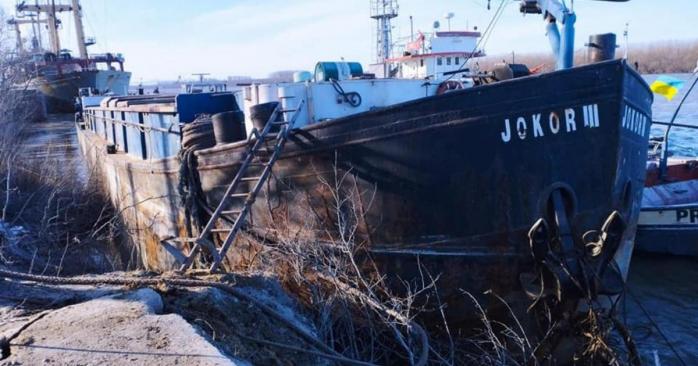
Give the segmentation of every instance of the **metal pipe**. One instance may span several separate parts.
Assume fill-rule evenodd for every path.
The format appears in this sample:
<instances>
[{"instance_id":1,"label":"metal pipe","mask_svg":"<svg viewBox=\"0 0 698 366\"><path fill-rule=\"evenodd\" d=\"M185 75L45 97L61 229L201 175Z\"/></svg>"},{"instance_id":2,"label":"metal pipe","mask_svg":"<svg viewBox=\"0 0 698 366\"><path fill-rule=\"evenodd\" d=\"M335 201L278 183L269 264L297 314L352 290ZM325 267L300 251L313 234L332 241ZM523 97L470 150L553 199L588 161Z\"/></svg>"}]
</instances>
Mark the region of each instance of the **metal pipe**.
<instances>
[{"instance_id":1,"label":"metal pipe","mask_svg":"<svg viewBox=\"0 0 698 366\"><path fill-rule=\"evenodd\" d=\"M148 126L143 125L138 123L130 122L119 120L104 116L100 116L95 114L85 114L89 117L86 119L93 119L98 120L107 121L112 123L124 125L137 128L143 132L150 131L155 131L173 134L176 135L181 135L181 133L173 128L176 125L174 124L168 129L158 127ZM181 127L179 124L177 127Z\"/></svg>"},{"instance_id":2,"label":"metal pipe","mask_svg":"<svg viewBox=\"0 0 698 366\"><path fill-rule=\"evenodd\" d=\"M694 80L691 86L685 94L676 109L665 131L664 138L664 146L662 150L661 157L660 165L659 178L661 181L665 176L667 171L668 165L668 151L669 143L668 139L671 128L675 125L675 121L677 117L680 110L690 94L698 82L698 67L693 74Z\"/></svg>"},{"instance_id":3,"label":"metal pipe","mask_svg":"<svg viewBox=\"0 0 698 366\"><path fill-rule=\"evenodd\" d=\"M698 125L692 125L681 123L674 123L662 121L652 121L652 124L666 126L670 126L682 128L694 129L698 129Z\"/></svg>"},{"instance_id":4,"label":"metal pipe","mask_svg":"<svg viewBox=\"0 0 698 366\"><path fill-rule=\"evenodd\" d=\"M563 33L561 41L559 58L558 61L558 69L568 69L573 67L574 59L574 43L575 31L576 15L572 12L565 11L565 15L563 18Z\"/></svg>"},{"instance_id":5,"label":"metal pipe","mask_svg":"<svg viewBox=\"0 0 698 366\"><path fill-rule=\"evenodd\" d=\"M560 56L560 34L556 23L554 19L550 19L546 27L546 33L548 37L551 47L553 55L556 60L559 60Z\"/></svg>"},{"instance_id":6,"label":"metal pipe","mask_svg":"<svg viewBox=\"0 0 698 366\"><path fill-rule=\"evenodd\" d=\"M414 40L413 20L413 18L410 14L409 18L410 22L410 41L413 42Z\"/></svg>"}]
</instances>

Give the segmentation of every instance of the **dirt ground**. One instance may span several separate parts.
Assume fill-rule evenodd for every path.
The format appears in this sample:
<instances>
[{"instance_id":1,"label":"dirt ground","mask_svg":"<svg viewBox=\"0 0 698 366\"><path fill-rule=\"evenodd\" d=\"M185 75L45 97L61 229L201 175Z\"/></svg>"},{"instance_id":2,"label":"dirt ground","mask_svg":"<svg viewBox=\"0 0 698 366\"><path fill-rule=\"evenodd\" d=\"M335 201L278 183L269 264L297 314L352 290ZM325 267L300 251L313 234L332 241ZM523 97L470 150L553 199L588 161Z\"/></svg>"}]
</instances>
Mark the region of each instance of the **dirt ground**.
<instances>
[{"instance_id":1,"label":"dirt ground","mask_svg":"<svg viewBox=\"0 0 698 366\"><path fill-rule=\"evenodd\" d=\"M260 342L271 342L309 349L290 329L279 322L266 316L252 303L244 301L216 288L176 288L166 287L133 289L115 286L51 286L0 278L0 340L5 340L0 365L112 365L120 364L141 365L302 365L327 363L312 355ZM257 276L236 279L236 286L246 294L267 305L310 334L315 332L310 321L272 278ZM115 273L114 276L126 276L135 274Z\"/></svg>"}]
</instances>

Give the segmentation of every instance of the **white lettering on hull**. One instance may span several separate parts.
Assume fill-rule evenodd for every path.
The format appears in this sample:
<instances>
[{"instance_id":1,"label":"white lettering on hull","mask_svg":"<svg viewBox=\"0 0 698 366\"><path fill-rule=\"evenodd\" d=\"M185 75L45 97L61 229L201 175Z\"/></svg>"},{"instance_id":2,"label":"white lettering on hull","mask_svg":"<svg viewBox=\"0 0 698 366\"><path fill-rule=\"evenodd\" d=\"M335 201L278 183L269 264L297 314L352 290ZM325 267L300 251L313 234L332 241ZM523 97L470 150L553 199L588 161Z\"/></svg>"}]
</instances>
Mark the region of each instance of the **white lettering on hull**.
<instances>
[{"instance_id":1,"label":"white lettering on hull","mask_svg":"<svg viewBox=\"0 0 698 366\"><path fill-rule=\"evenodd\" d=\"M505 129L501 134L502 141L506 143L510 141L511 139L511 134L510 121L509 119L505 119L504 126L505 124Z\"/></svg>"},{"instance_id":2,"label":"white lettering on hull","mask_svg":"<svg viewBox=\"0 0 698 366\"><path fill-rule=\"evenodd\" d=\"M560 123L559 118L556 112L552 112L549 116L549 125L550 129L553 134L557 134L559 131L560 127Z\"/></svg>"},{"instance_id":3,"label":"white lettering on hull","mask_svg":"<svg viewBox=\"0 0 698 366\"><path fill-rule=\"evenodd\" d=\"M575 113L574 109L569 108L565 110L566 131L569 132L576 131L576 128Z\"/></svg>"},{"instance_id":4,"label":"white lettering on hull","mask_svg":"<svg viewBox=\"0 0 698 366\"><path fill-rule=\"evenodd\" d=\"M521 117L520 116L517 120L517 130L519 138L519 139L523 140L526 138L527 130L526 122L525 118Z\"/></svg>"},{"instance_id":5,"label":"white lettering on hull","mask_svg":"<svg viewBox=\"0 0 698 366\"><path fill-rule=\"evenodd\" d=\"M509 143L512 139L512 130L515 129L516 134L520 140L534 139L547 136L545 134L556 135L561 132L564 123L564 131L567 133L573 133L579 131L578 128L582 126L577 124L577 111L573 108L565 108L563 111L564 122L556 110L547 114L547 124L541 122L546 114L538 113L527 116L518 116L513 119L508 118L504 120L504 128L500 133L503 143ZM582 106L583 124L584 128L598 128L600 124L598 105L595 104L591 105Z\"/></svg>"},{"instance_id":6,"label":"white lettering on hull","mask_svg":"<svg viewBox=\"0 0 698 366\"><path fill-rule=\"evenodd\" d=\"M625 105L624 112L621 125L623 128L635 134L644 138L649 137L650 123L649 117L640 111L628 105Z\"/></svg>"},{"instance_id":7,"label":"white lettering on hull","mask_svg":"<svg viewBox=\"0 0 698 366\"><path fill-rule=\"evenodd\" d=\"M540 123L542 115L541 113L532 116L532 117L534 136L535 138L544 136L543 130Z\"/></svg>"},{"instance_id":8,"label":"white lettering on hull","mask_svg":"<svg viewBox=\"0 0 698 366\"><path fill-rule=\"evenodd\" d=\"M584 127L599 127L599 120L598 105L594 104L595 105L588 105L583 107L583 111Z\"/></svg>"}]
</instances>

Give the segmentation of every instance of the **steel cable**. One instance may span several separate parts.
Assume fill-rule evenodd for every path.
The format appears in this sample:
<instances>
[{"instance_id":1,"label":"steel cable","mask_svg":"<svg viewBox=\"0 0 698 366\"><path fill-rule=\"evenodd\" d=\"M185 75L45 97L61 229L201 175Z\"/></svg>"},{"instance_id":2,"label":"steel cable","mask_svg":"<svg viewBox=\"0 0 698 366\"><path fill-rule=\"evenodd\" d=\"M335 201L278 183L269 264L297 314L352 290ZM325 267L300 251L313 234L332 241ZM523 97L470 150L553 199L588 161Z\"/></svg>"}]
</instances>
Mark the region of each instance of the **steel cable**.
<instances>
[{"instance_id":1,"label":"steel cable","mask_svg":"<svg viewBox=\"0 0 698 366\"><path fill-rule=\"evenodd\" d=\"M491 19L482 35L473 49L470 53L465 59L463 63L456 71L451 73L443 82L449 81L451 79L459 72L457 71L463 70L468 61L469 61L481 46L486 38L489 38L489 36L493 31L496 24L500 18L504 8L505 3L509 0L501 0L500 4L495 13Z\"/></svg>"},{"instance_id":2,"label":"steel cable","mask_svg":"<svg viewBox=\"0 0 698 366\"><path fill-rule=\"evenodd\" d=\"M205 287L216 288L255 306L267 315L286 326L302 339L322 352L327 353L330 358L346 364L366 365L366 363L345 357L308 333L281 314L266 304L230 284L216 281L185 278L170 278L161 276L152 278L138 278L122 276L69 277L36 275L0 269L0 277L15 279L54 285L111 285L135 287L147 287L164 285L174 287Z\"/></svg>"}]
</instances>

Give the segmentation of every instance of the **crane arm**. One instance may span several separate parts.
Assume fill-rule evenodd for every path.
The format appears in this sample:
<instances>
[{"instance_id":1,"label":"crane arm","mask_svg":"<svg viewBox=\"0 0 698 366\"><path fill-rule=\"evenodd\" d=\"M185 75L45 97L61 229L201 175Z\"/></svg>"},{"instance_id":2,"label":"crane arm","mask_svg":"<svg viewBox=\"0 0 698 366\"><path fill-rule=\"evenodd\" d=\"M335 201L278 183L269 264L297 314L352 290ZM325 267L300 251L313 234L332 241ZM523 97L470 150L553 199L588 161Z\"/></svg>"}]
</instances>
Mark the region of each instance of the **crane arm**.
<instances>
[{"instance_id":1,"label":"crane arm","mask_svg":"<svg viewBox=\"0 0 698 366\"><path fill-rule=\"evenodd\" d=\"M564 69L573 67L574 47L574 36L575 32L574 25L576 21L576 15L568 8L563 0L521 0L520 11L523 13L531 13L544 14L548 23L546 26L546 32L550 42L553 53L557 61L557 69ZM563 27L561 35L556 22L560 21Z\"/></svg>"}]
</instances>

